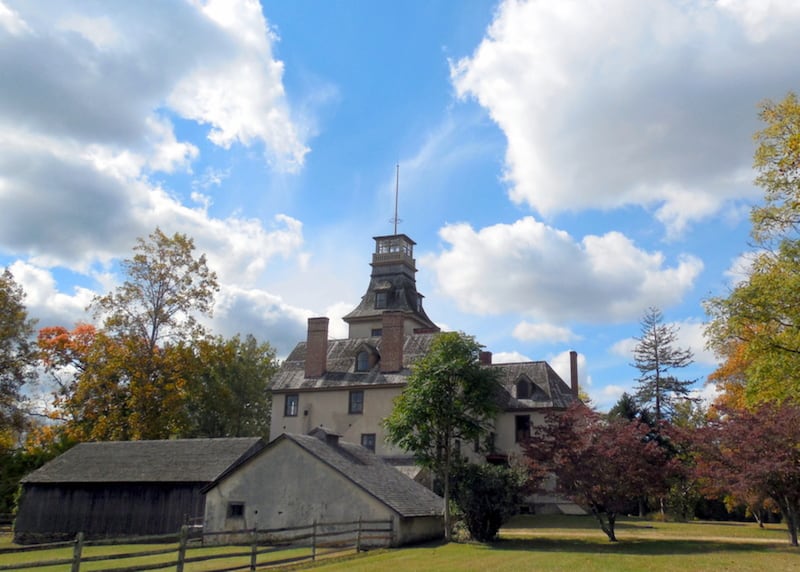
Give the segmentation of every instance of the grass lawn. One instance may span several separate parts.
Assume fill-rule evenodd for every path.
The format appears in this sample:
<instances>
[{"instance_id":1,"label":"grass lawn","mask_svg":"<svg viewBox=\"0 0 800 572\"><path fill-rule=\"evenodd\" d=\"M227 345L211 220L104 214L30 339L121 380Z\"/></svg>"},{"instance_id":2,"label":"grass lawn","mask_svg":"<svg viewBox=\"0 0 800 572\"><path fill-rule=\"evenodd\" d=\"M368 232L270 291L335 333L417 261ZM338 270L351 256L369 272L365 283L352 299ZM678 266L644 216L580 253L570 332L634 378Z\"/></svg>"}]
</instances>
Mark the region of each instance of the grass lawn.
<instances>
[{"instance_id":1,"label":"grass lawn","mask_svg":"<svg viewBox=\"0 0 800 572\"><path fill-rule=\"evenodd\" d=\"M766 529L759 529L756 524L695 522L689 523L665 523L634 519L623 519L617 525L618 543L610 543L591 517L518 516L501 531L501 540L489 545L475 544L431 544L407 549L387 550L317 566L312 569L330 571L340 570L357 571L388 569L399 571L434 570L575 571L668 571L691 572L703 570L800 570L800 550L789 546L783 525L768 525Z\"/></svg>"},{"instance_id":2,"label":"grass lawn","mask_svg":"<svg viewBox=\"0 0 800 572\"><path fill-rule=\"evenodd\" d=\"M381 550L324 561L315 566L300 566L304 569L332 571L359 571L392 570L396 572L415 571L482 571L486 570L521 571L649 571L690 572L708 570L765 571L800 570L800 549L789 547L783 525L769 525L763 530L754 524L706 522L664 523L632 518L621 519L617 526L618 543L610 543L591 517L539 516L517 516L501 532L501 540L487 545L472 543L430 544L403 549ZM0 555L0 563L66 558L72 553L70 547L36 554ZM224 559L186 565L186 572L199 572L248 563L249 558ZM136 563L172 559L169 555L83 565L81 570L95 570L112 566L130 566ZM85 554L128 552L145 548L140 546L87 547ZM234 547L190 549L191 556L207 553L229 553L242 550ZM272 555L279 559L308 552L308 548ZM9 545L10 539L0 534L0 546ZM41 571L64 570L62 566L36 569Z\"/></svg>"}]
</instances>

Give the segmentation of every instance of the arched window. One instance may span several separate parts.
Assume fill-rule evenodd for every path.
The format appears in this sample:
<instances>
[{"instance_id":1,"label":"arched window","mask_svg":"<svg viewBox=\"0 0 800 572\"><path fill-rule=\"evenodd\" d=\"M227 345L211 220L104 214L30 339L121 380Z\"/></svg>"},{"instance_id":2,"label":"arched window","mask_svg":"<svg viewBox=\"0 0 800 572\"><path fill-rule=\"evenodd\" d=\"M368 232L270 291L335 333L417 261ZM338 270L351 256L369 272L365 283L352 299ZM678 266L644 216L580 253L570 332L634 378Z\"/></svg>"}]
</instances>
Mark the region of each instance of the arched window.
<instances>
[{"instance_id":1,"label":"arched window","mask_svg":"<svg viewBox=\"0 0 800 572\"><path fill-rule=\"evenodd\" d=\"M362 350L357 354L356 361L356 372L362 372L369 371L370 367L369 360L369 354L366 350Z\"/></svg>"},{"instance_id":2,"label":"arched window","mask_svg":"<svg viewBox=\"0 0 800 572\"><path fill-rule=\"evenodd\" d=\"M531 396L531 388L529 380L523 378L518 381L516 385L516 395L517 399L529 399Z\"/></svg>"}]
</instances>

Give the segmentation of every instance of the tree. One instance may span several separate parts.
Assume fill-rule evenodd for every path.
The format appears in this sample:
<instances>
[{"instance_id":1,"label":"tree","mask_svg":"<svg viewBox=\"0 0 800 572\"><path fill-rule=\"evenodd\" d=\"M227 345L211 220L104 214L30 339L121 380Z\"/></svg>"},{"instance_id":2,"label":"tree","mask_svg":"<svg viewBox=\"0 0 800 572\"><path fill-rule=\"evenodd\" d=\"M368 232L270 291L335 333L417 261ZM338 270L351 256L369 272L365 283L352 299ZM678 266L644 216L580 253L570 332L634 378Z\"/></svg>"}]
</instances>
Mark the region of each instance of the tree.
<instances>
[{"instance_id":1,"label":"tree","mask_svg":"<svg viewBox=\"0 0 800 572\"><path fill-rule=\"evenodd\" d=\"M614 406L609 410L607 415L611 419L622 419L630 421L639 421L652 427L654 425L650 411L648 409L640 407L638 401L632 396L625 391Z\"/></svg>"},{"instance_id":2,"label":"tree","mask_svg":"<svg viewBox=\"0 0 800 572\"><path fill-rule=\"evenodd\" d=\"M611 542L616 542L615 527L617 515L628 507L639 497L667 492L667 480L676 469L676 464L656 441L648 438L650 427L643 423L618 419L609 419L578 404L559 414L548 414L546 423L533 429L531 437L524 445L525 456L529 459L532 478L541 484L549 474L555 475L557 492L563 494L578 504L588 507ZM540 485L542 492L548 489Z\"/></svg>"},{"instance_id":3,"label":"tree","mask_svg":"<svg viewBox=\"0 0 800 572\"><path fill-rule=\"evenodd\" d=\"M194 347L197 361L196 372L189 383L188 395L189 435L195 437L230 437L259 436L269 439L271 401L268 391L268 384L278 367L274 350L268 342L260 344L251 334L242 339L238 335L228 340L219 337L202 341Z\"/></svg>"},{"instance_id":4,"label":"tree","mask_svg":"<svg viewBox=\"0 0 800 572\"><path fill-rule=\"evenodd\" d=\"M22 289L15 281L10 271L6 269L0 276L0 449L4 448L2 443L10 444L13 440L13 436L23 430L26 418L20 406L22 398L21 389L23 385L33 379L34 375L33 367L36 359L36 353L32 338L35 321L28 318L27 310L24 304L25 295Z\"/></svg>"},{"instance_id":5,"label":"tree","mask_svg":"<svg viewBox=\"0 0 800 572\"><path fill-rule=\"evenodd\" d=\"M768 497L779 507L787 528L790 544L798 547L798 528L800 524L800 420L800 406L795 402L787 401L780 405L772 403L765 404L752 411L742 410L724 410L720 416L705 428L699 430L696 442L699 452L697 464L697 474L704 484L705 491L711 494L730 494L742 501L751 503L753 499Z\"/></svg>"},{"instance_id":6,"label":"tree","mask_svg":"<svg viewBox=\"0 0 800 572\"><path fill-rule=\"evenodd\" d=\"M430 469L440 480L443 485L445 533L447 541L451 538L450 506L450 474L455 459L454 450L456 440L472 442L487 434L498 408L497 399L499 388L495 370L481 366L479 359L480 346L473 338L462 333L449 332L438 335L433 341L427 354L414 364L407 385L395 401L393 411L384 422L388 441L413 454L419 464Z\"/></svg>"},{"instance_id":7,"label":"tree","mask_svg":"<svg viewBox=\"0 0 800 572\"><path fill-rule=\"evenodd\" d=\"M194 359L191 347L205 336L205 331L196 319L200 315L210 315L214 296L218 288L215 274L208 269L204 255L195 258L193 240L177 232L171 238L157 228L147 239L137 239L133 257L121 263L127 279L113 292L93 300L91 307L96 317L103 318L103 328L99 330L83 325L70 332L63 328L42 329L39 340L47 370L56 375L60 384L57 406L67 424L66 428L76 440L159 439L186 433L188 426L186 402L188 380L193 373Z\"/></svg>"},{"instance_id":8,"label":"tree","mask_svg":"<svg viewBox=\"0 0 800 572\"><path fill-rule=\"evenodd\" d=\"M104 317L104 327L113 334L119 337L142 340L145 350L151 353L160 345L189 341L199 338L204 332L194 314L211 315L215 293L218 289L216 274L207 267L205 255L195 258L193 254L194 246L193 240L177 232L170 238L157 228L146 240L138 237L133 258L124 260L121 265L128 278L116 291L93 300L92 307L96 315Z\"/></svg>"},{"instance_id":9,"label":"tree","mask_svg":"<svg viewBox=\"0 0 800 572\"><path fill-rule=\"evenodd\" d=\"M764 203L751 209L752 236L760 251L756 254L746 279L735 286L727 296L711 298L705 302L705 308L711 319L706 329L708 344L725 362L714 376L723 383L727 403L752 407L765 402L800 398L800 310L800 241L798 235L800 219L800 103L795 94L790 92L784 100L776 103L769 100L762 102L759 117L766 125L753 136L758 144L754 159L754 167L758 173L755 182L764 190Z\"/></svg>"},{"instance_id":10,"label":"tree","mask_svg":"<svg viewBox=\"0 0 800 572\"><path fill-rule=\"evenodd\" d=\"M752 235L758 244L762 244L797 233L800 220L800 102L794 92L789 92L782 102L776 102L767 100L761 104L759 117L766 125L762 130L757 132L754 137L758 145L754 160L754 167L759 173L755 183L765 190L765 203L754 208L751 213Z\"/></svg>"},{"instance_id":11,"label":"tree","mask_svg":"<svg viewBox=\"0 0 800 572\"><path fill-rule=\"evenodd\" d=\"M465 462L457 465L454 471L453 498L463 516L464 523L472 538L480 542L488 542L495 539L502 524L515 514L523 498L523 488L528 479L527 472L520 467L509 467L500 465L480 464Z\"/></svg>"},{"instance_id":12,"label":"tree","mask_svg":"<svg viewBox=\"0 0 800 572\"><path fill-rule=\"evenodd\" d=\"M707 343L725 362L718 372L726 381L725 388L740 392L744 405L755 405L769 401L779 402L788 399L800 399L800 241L783 240L775 251L761 253L754 261L747 280L737 284L726 297L711 298L705 302L705 309L711 319L706 329Z\"/></svg>"},{"instance_id":13,"label":"tree","mask_svg":"<svg viewBox=\"0 0 800 572\"><path fill-rule=\"evenodd\" d=\"M688 367L693 361L693 355L690 349L675 348L678 331L677 326L664 324L661 311L651 307L646 312L641 321L641 334L634 349L634 365L640 371L636 397L641 404L653 404L653 408L656 426L673 411L675 397L687 397L694 380L682 381L670 373L674 370Z\"/></svg>"}]
</instances>

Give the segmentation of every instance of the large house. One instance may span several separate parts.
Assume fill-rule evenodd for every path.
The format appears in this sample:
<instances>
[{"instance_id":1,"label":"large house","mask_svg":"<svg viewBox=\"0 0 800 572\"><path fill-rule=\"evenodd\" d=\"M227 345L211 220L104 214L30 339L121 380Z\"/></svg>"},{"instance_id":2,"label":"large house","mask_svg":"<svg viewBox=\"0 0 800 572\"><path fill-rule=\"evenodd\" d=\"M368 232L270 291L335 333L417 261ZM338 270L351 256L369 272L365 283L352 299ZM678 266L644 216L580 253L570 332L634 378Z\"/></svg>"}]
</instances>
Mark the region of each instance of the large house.
<instances>
[{"instance_id":1,"label":"large house","mask_svg":"<svg viewBox=\"0 0 800 572\"><path fill-rule=\"evenodd\" d=\"M440 330L427 315L423 307L423 297L416 289L416 268L413 253L415 242L403 234L376 237L369 286L357 307L343 318L350 328L347 339L328 339L328 317L309 318L306 342L298 343L271 382L272 394L271 439L286 433L304 434L319 426L327 427L342 435L344 440L357 443L399 465L408 464L409 456L386 442L381 421L391 413L394 398L403 390L415 360L424 355ZM545 361L492 364L492 353L483 351L480 359L487 367L498 368L503 389L502 411L496 419L487 459L498 463L519 450L517 443L529 436L531 427L542 422L547 412L564 409L577 399L577 353L571 352L571 384L567 385Z\"/></svg>"}]
</instances>

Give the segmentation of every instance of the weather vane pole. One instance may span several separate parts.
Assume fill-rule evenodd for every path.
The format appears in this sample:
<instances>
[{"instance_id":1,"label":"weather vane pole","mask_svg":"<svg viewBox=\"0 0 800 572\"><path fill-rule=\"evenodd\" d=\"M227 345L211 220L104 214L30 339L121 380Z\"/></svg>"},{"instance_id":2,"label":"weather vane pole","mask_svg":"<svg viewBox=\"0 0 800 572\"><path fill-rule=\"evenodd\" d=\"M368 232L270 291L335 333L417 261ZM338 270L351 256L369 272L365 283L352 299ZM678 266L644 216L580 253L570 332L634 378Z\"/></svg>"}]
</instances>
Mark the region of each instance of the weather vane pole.
<instances>
[{"instance_id":1,"label":"weather vane pole","mask_svg":"<svg viewBox=\"0 0 800 572\"><path fill-rule=\"evenodd\" d=\"M394 235L398 234L397 233L397 226L401 219L399 219L398 203L399 191L399 162L396 166L396 178L395 201L395 207L394 216L392 220L394 224Z\"/></svg>"}]
</instances>

